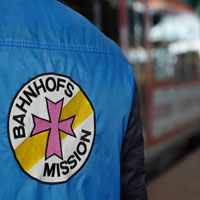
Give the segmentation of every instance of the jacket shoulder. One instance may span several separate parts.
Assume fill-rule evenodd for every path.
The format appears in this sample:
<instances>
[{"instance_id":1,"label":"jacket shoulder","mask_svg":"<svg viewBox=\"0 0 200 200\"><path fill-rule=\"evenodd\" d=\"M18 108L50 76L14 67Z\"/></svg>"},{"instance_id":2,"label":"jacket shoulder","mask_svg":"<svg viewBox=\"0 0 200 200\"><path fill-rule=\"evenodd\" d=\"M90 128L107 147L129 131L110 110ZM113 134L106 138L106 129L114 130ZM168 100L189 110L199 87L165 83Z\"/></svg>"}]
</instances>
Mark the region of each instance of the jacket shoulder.
<instances>
[{"instance_id":1,"label":"jacket shoulder","mask_svg":"<svg viewBox=\"0 0 200 200\"><path fill-rule=\"evenodd\" d=\"M42 47L56 47L64 50L64 49L88 51L93 51L93 50L105 52L110 52L119 56L124 57L117 45L109 39L84 17L58 1L54 0L40 0L30 1L20 0L16 1L8 0L2 0L0 3L0 30L2 30L0 34L0 39L1 43L7 44L11 44L19 45L28 43L31 45Z\"/></svg>"}]
</instances>

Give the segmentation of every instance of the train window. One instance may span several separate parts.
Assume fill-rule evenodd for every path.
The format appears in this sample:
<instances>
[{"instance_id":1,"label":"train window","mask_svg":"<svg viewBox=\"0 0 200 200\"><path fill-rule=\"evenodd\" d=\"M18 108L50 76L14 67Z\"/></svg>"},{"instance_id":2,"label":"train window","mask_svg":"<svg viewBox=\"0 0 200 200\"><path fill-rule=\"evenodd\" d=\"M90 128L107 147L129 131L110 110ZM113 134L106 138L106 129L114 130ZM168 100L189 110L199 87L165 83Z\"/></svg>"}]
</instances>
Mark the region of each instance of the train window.
<instances>
[{"instance_id":1,"label":"train window","mask_svg":"<svg viewBox=\"0 0 200 200\"><path fill-rule=\"evenodd\" d=\"M160 46L156 48L154 47L152 51L153 59L153 75L154 80L160 80L158 81L165 80L171 80L175 78L175 67L174 67L177 61L177 59L176 55L172 54L173 53L168 52L168 48L161 46Z\"/></svg>"},{"instance_id":2,"label":"train window","mask_svg":"<svg viewBox=\"0 0 200 200\"><path fill-rule=\"evenodd\" d=\"M193 13L185 12L178 13L180 12L171 13L160 11L151 11L150 14L151 22L149 25L148 40L151 44L151 50L150 50L152 70L153 72L152 77L153 81L163 81L184 80L200 78L200 21L198 16ZM147 74L146 73L146 65L148 62L148 53L145 47L145 31L144 16L144 10L134 9L130 6L128 10L129 43L128 57L134 68L139 84L145 84Z\"/></svg>"},{"instance_id":3,"label":"train window","mask_svg":"<svg viewBox=\"0 0 200 200\"><path fill-rule=\"evenodd\" d=\"M200 60L199 55L199 49L193 45L194 41L199 38L200 28L199 29L200 22L198 18L194 15L190 14L182 14L168 14L164 15L158 23L150 28L150 38L153 45L152 55L153 59L153 77L155 81L178 80L193 79L199 77ZM191 34L191 29L193 31ZM181 22L184 21L184 24ZM193 21L193 23L190 22Z\"/></svg>"}]
</instances>

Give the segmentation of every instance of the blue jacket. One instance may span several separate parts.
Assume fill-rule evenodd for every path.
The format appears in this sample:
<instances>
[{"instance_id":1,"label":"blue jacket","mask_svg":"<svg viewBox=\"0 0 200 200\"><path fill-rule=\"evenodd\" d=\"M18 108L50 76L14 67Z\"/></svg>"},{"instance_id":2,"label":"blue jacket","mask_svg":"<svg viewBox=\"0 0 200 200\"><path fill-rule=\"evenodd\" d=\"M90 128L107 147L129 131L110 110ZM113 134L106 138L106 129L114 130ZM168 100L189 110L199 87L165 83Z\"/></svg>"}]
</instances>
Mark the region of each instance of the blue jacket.
<instances>
[{"instance_id":1,"label":"blue jacket","mask_svg":"<svg viewBox=\"0 0 200 200\"><path fill-rule=\"evenodd\" d=\"M57 199L84 200L115 200L120 199L120 187L121 189L121 199L146 199L146 195L144 183L144 172L143 143L139 113L139 106L133 72L129 64L117 45L107 38L84 18L56 0L37 0L31 1L19 0L15 1L7 0L0 0L0 89L1 93L0 104L0 160L0 200L26 200L44 199L53 200Z\"/></svg>"}]
</instances>

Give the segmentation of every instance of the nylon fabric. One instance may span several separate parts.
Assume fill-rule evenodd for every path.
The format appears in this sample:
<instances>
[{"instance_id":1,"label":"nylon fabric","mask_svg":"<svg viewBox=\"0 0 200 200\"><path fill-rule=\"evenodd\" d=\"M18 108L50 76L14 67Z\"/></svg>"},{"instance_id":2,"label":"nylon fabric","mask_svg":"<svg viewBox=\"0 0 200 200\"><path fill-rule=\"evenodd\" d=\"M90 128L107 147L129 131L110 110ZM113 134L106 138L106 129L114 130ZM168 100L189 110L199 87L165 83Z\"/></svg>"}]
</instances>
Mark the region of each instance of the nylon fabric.
<instances>
[{"instance_id":1,"label":"nylon fabric","mask_svg":"<svg viewBox=\"0 0 200 200\"><path fill-rule=\"evenodd\" d=\"M0 199L4 200L21 200L25 198L29 200L41 199L56 200L68 199L72 200L83 199L92 200L116 200L120 198L120 154L122 142L125 135L133 98L135 85L133 72L126 59L123 55L118 47L101 33L83 17L55 0L32 0L28 1L22 0L13 1L9 0L0 0L0 89L1 93L0 104L0 160L0 179L1 183L0 190ZM22 86L31 79L44 73L53 73L68 76L82 88L93 106L95 114L96 132L95 138L91 153L82 169L69 180L65 183L52 185L39 182L33 179L23 172L15 158L9 141L7 128L8 116L13 99ZM84 117L90 116L91 112L87 109Z\"/></svg>"}]
</instances>

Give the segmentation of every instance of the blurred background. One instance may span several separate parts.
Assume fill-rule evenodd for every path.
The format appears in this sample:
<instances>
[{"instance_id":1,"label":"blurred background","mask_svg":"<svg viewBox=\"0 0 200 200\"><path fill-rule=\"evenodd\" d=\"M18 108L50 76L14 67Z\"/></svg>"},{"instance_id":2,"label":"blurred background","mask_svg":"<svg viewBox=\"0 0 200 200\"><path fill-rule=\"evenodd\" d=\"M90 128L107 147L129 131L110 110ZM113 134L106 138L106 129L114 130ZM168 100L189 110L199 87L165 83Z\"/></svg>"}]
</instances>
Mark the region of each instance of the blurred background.
<instances>
[{"instance_id":1,"label":"blurred background","mask_svg":"<svg viewBox=\"0 0 200 200\"><path fill-rule=\"evenodd\" d=\"M141 107L141 112L145 142L145 158L146 166L148 191L150 200L200 200L200 150L199 146L200 142L200 0L66 0L62 2L86 17L106 35L116 42L121 48L131 64L135 72L136 79L140 95Z\"/></svg>"}]
</instances>

